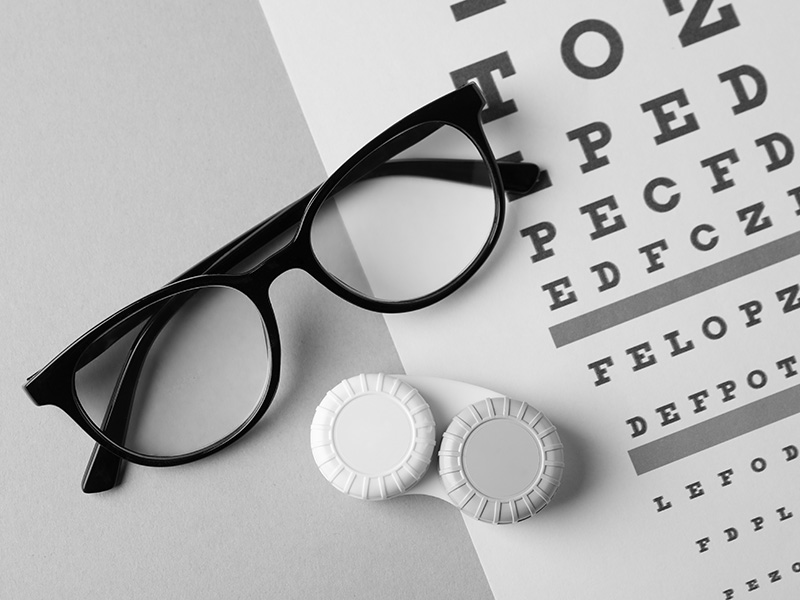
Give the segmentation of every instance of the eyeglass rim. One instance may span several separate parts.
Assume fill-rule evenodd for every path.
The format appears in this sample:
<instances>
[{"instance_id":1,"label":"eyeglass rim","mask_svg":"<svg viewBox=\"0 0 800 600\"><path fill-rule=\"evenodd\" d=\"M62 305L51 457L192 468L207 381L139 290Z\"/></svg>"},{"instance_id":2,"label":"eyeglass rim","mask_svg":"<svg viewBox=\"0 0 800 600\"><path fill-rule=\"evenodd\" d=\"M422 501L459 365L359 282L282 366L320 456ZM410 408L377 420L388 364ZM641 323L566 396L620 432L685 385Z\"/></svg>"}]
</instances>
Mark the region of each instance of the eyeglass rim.
<instances>
[{"instance_id":1,"label":"eyeglass rim","mask_svg":"<svg viewBox=\"0 0 800 600\"><path fill-rule=\"evenodd\" d=\"M319 187L306 208L295 238L310 250L309 255L314 258L303 266L315 279L335 294L352 304L371 311L392 314L415 311L439 302L463 286L480 268L486 261L499 240L505 217L506 206L504 186L498 165L483 129L480 114L485 102L482 94L476 84L470 83L418 109L396 123L374 138L346 161ZM321 263L314 250L311 240L314 217L338 186L357 169L366 167L367 172L386 161L379 159L377 151L396 140L403 135L426 124L437 124L450 126L462 133L478 151L488 171L494 198L494 214L491 228L483 245L471 262L457 275L442 287L418 297L400 300L386 300L365 295L334 276ZM362 179L363 175L353 180Z\"/></svg>"},{"instance_id":2,"label":"eyeglass rim","mask_svg":"<svg viewBox=\"0 0 800 600\"><path fill-rule=\"evenodd\" d=\"M39 401L38 405L54 405L61 409L100 445L120 458L144 466L174 466L188 463L209 456L236 441L257 423L270 406L279 385L281 349L277 322L268 298L260 297L258 288L250 274L205 274L172 283L137 300L102 321L83 335L51 363L26 383L26 390L35 399L47 396L38 389L42 386L39 376L43 371L48 370L47 387L56 386L69 393L49 401ZM135 317L149 307L161 304L171 298L195 291L210 288L226 288L241 293L251 301L260 314L265 329L270 368L267 385L247 419L238 427L220 440L196 450L178 455L164 456L151 455L135 451L118 443L106 434L88 413L79 399L75 383L79 362L84 353L106 332L115 326Z\"/></svg>"}]
</instances>

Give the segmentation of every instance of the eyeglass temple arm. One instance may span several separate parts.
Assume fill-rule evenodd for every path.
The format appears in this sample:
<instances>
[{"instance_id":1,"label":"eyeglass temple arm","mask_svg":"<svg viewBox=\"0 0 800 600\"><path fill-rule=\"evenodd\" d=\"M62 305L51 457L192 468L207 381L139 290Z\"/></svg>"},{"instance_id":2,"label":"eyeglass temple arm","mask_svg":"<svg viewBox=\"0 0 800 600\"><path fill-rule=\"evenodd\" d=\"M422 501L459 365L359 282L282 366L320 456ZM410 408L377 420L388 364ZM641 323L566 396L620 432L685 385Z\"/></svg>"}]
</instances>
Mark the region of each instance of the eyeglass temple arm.
<instances>
[{"instance_id":1,"label":"eyeglass temple arm","mask_svg":"<svg viewBox=\"0 0 800 600\"><path fill-rule=\"evenodd\" d=\"M400 176L416 176L487 187L491 185L488 169L481 168L483 162L474 160L434 159L403 159L386 162L366 177L387 176L393 175ZM538 167L532 163L524 162L504 162L498 162L504 191L519 195L531 193L539 178L540 171Z\"/></svg>"},{"instance_id":2,"label":"eyeglass temple arm","mask_svg":"<svg viewBox=\"0 0 800 600\"><path fill-rule=\"evenodd\" d=\"M234 239L171 281L173 283L194 276L211 273L225 273L260 249L269 242L298 224L308 204L318 188L314 188L305 195ZM483 177L479 182L472 174L478 161L437 159L410 159L393 161L385 164L360 178L360 180L391 175L405 175L429 177L448 181L489 185L488 177ZM520 194L529 193L536 181L540 169L531 163L519 163L503 162L498 164L508 192ZM94 344L95 353L87 350L76 367L82 368L129 331L122 329L109 332L106 345L99 343Z\"/></svg>"},{"instance_id":3,"label":"eyeglass temple arm","mask_svg":"<svg viewBox=\"0 0 800 600\"><path fill-rule=\"evenodd\" d=\"M330 194L335 194L358 181L382 176L397 175L418 176L489 187L493 183L483 161L459 159L406 159L392 160L398 154L429 136L444 125L438 122L430 122L411 128L396 136L370 154L369 159L364 161L345 175ZM305 210L319 188L318 186L305 195L234 239L174 279L170 284L190 277L209 273L225 273L268 243L299 223ZM517 196L532 193L540 173L538 166L532 163L503 161L497 163L504 189ZM118 336L108 340L108 345L94 344L100 351L96 353L86 352L78 368L89 362L128 331L121 331Z\"/></svg>"},{"instance_id":4,"label":"eyeglass temple arm","mask_svg":"<svg viewBox=\"0 0 800 600\"><path fill-rule=\"evenodd\" d=\"M360 180L387 175L409 175L483 186L487 187L492 185L488 170L482 160L456 159L394 159L398 154L415 145L442 128L445 124L438 122L430 122L409 129L398 135L378 149L372 152L368 161L363 161L344 177L331 194L336 194L342 189ZM524 195L532 192L541 172L536 164L521 162L496 161L500 172L501 183L506 192L510 192L516 196Z\"/></svg>"},{"instance_id":5,"label":"eyeglass temple arm","mask_svg":"<svg viewBox=\"0 0 800 600\"><path fill-rule=\"evenodd\" d=\"M172 283L194 276L211 273L225 273L260 249L267 243L298 224L309 202L318 188L314 188L305 195L234 239L171 281ZM489 185L488 176L475 176L475 167L480 161L451 159L407 159L388 162L363 176L359 180L392 175L421 176L455 182ZM531 163L500 162L499 167L506 191L517 194L530 193L538 178L539 168ZM121 330L108 336L107 345L94 344L95 352L87 351L77 366L79 369L90 362L128 331Z\"/></svg>"},{"instance_id":6,"label":"eyeglass temple arm","mask_svg":"<svg viewBox=\"0 0 800 600\"><path fill-rule=\"evenodd\" d=\"M269 242L298 224L317 188L302 197L231 241L180 275L174 281L208 273L225 273ZM150 320L139 334L121 371L103 420L102 429L111 438L123 442L126 436L137 383L146 355L161 329L170 319L175 310L163 306ZM366 173L345 178L342 187L364 179L395 175L420 176L448 181L491 186L486 169L480 168L482 161L452 159L403 159L386 162ZM94 493L108 490L117 485L121 473L122 459L96 443L82 478L82 488L85 493ZM517 194L530 193L538 178L539 168L530 163L498 162L505 190ZM99 343L97 355L127 332L115 332L115 339L108 340L108 346ZM78 368L96 358L95 353L88 353Z\"/></svg>"},{"instance_id":7,"label":"eyeglass temple arm","mask_svg":"<svg viewBox=\"0 0 800 600\"><path fill-rule=\"evenodd\" d=\"M177 281L193 276L214 272L224 273L300 222L301 218L319 185L302 197L231 241L173 280ZM368 173L357 178L345 178L342 188L364 179L386 176L416 176L489 187L491 183L485 169L480 169L481 161L453 159L401 159L384 163ZM526 194L531 192L538 180L540 171L534 163L497 162L505 191L517 194Z\"/></svg>"}]
</instances>

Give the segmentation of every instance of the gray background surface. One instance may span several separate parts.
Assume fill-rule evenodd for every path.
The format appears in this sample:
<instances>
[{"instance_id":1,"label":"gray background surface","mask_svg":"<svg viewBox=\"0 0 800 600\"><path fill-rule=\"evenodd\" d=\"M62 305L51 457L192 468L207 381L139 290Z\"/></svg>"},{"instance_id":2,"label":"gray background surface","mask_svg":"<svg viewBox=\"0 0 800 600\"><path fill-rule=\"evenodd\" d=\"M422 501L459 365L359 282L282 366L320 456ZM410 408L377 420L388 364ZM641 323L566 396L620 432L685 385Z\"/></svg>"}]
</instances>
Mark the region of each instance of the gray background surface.
<instances>
[{"instance_id":1,"label":"gray background surface","mask_svg":"<svg viewBox=\"0 0 800 600\"><path fill-rule=\"evenodd\" d=\"M23 380L84 331L115 310L164 283L232 237L311 188L325 176L257 1L104 2L4 2L0 24L0 293L2 356L0 363L0 457L0 598L351 598L492 597L458 511L432 498L402 498L384 503L362 503L339 495L316 471L308 446L308 427L319 398L342 378L364 371L398 372L401 368L381 317L344 304L302 273L289 273L279 280L273 291L284 351L281 391L265 420L242 442L207 460L171 469L127 468L123 486L103 495L85 496L79 483L92 443L58 409L34 407L21 390Z\"/></svg>"}]
</instances>

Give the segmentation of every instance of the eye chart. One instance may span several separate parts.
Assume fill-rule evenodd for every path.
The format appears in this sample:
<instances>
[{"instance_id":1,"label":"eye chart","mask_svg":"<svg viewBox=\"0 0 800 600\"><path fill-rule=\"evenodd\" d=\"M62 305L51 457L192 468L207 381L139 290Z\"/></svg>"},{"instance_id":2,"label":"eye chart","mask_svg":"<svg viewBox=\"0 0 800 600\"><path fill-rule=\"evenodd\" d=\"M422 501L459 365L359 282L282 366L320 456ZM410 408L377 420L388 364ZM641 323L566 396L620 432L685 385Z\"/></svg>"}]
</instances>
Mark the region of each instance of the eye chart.
<instances>
[{"instance_id":1,"label":"eye chart","mask_svg":"<svg viewBox=\"0 0 800 600\"><path fill-rule=\"evenodd\" d=\"M419 313L386 318L407 373L459 379L499 390L540 407L560 428L567 458L564 485L548 510L516 527L493 527L464 518L495 596L502 600L546 593L558 598L794 598L800 595L800 176L796 151L800 139L799 8L792 1L760 3L744 0L667 0L551 3L492 0L342 4L261 1L323 161L329 172L382 129L429 100L467 82L477 82L488 101L482 120L497 157L537 162L546 172L534 194L512 200L500 246L478 277L449 300Z\"/></svg>"}]
</instances>

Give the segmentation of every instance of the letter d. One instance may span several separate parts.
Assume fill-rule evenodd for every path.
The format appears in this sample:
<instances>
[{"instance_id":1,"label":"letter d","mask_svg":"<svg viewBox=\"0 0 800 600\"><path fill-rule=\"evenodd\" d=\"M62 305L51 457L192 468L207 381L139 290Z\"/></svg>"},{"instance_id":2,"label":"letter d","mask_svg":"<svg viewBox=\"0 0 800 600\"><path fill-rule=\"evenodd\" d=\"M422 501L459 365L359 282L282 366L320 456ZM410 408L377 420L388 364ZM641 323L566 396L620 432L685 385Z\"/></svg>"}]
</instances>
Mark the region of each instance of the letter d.
<instances>
[{"instance_id":1,"label":"letter d","mask_svg":"<svg viewBox=\"0 0 800 600\"><path fill-rule=\"evenodd\" d=\"M793 445L789 445L781 449L786 455L786 461L788 462L797 459L799 455L797 446Z\"/></svg>"}]
</instances>

